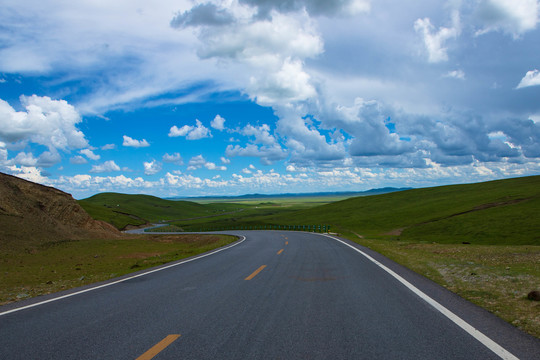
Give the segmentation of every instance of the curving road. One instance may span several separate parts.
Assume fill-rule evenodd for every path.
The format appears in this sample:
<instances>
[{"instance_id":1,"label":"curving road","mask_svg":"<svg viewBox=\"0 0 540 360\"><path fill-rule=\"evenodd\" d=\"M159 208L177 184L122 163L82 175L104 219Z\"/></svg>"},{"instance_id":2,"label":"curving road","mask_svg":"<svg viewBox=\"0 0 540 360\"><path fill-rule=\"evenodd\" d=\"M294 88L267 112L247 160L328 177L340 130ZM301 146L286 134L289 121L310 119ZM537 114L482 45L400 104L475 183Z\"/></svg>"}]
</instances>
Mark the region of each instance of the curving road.
<instances>
[{"instance_id":1,"label":"curving road","mask_svg":"<svg viewBox=\"0 0 540 360\"><path fill-rule=\"evenodd\" d=\"M540 354L540 340L529 336L431 282L373 252L344 240L311 233L270 231L244 231L245 239L214 254L166 266L161 270L120 279L97 288L86 288L31 300L0 308L0 359L311 359L534 359Z\"/></svg>"}]
</instances>

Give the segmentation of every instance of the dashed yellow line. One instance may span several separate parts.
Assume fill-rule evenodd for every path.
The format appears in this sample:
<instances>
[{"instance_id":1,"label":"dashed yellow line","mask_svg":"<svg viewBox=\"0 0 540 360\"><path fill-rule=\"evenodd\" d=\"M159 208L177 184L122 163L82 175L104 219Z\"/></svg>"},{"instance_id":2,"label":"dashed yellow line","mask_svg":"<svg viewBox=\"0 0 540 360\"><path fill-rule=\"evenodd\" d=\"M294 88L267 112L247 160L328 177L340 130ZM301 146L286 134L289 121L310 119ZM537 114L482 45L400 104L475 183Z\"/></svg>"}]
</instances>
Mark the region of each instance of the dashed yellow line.
<instances>
[{"instance_id":1,"label":"dashed yellow line","mask_svg":"<svg viewBox=\"0 0 540 360\"><path fill-rule=\"evenodd\" d=\"M250 275L249 276L244 279L246 280L250 280L252 279L263 270L266 266L267 265L263 265L261 266Z\"/></svg>"},{"instance_id":2,"label":"dashed yellow line","mask_svg":"<svg viewBox=\"0 0 540 360\"><path fill-rule=\"evenodd\" d=\"M286 240L285 245L288 245L288 241L287 242Z\"/></svg>"},{"instance_id":3,"label":"dashed yellow line","mask_svg":"<svg viewBox=\"0 0 540 360\"><path fill-rule=\"evenodd\" d=\"M169 335L159 342L146 352L137 358L136 360L149 360L156 356L156 355L162 351L173 342L181 336L182 335L176 334L171 334L173 335Z\"/></svg>"},{"instance_id":4,"label":"dashed yellow line","mask_svg":"<svg viewBox=\"0 0 540 360\"><path fill-rule=\"evenodd\" d=\"M282 249L278 251L277 254L278 255L279 255L285 250L283 249Z\"/></svg>"}]
</instances>

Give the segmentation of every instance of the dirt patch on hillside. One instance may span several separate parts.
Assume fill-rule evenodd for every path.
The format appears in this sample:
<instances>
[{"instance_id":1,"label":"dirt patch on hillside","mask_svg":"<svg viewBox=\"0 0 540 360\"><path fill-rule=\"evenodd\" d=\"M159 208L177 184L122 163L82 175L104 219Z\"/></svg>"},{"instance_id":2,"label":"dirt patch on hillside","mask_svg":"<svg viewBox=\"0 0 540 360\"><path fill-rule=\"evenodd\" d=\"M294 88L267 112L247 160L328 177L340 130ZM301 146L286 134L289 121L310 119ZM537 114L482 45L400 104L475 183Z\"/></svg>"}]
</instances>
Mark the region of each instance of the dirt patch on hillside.
<instances>
[{"instance_id":1,"label":"dirt patch on hillside","mask_svg":"<svg viewBox=\"0 0 540 360\"><path fill-rule=\"evenodd\" d=\"M12 176L0 173L0 242L3 246L12 247L33 247L45 242L87 238L113 238L121 236L120 232L111 225L102 221L94 220L75 200L71 195L54 188L41 185Z\"/></svg>"}]
</instances>

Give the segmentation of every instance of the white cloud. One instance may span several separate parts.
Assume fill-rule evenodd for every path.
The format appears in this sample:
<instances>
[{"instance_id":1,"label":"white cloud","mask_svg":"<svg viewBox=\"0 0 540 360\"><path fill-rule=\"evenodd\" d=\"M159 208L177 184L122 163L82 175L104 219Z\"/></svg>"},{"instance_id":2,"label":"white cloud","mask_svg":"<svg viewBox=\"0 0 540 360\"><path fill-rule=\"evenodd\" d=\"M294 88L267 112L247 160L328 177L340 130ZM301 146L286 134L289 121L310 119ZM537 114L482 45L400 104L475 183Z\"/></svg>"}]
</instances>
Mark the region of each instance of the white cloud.
<instances>
[{"instance_id":1,"label":"white cloud","mask_svg":"<svg viewBox=\"0 0 540 360\"><path fill-rule=\"evenodd\" d=\"M128 147L133 147L137 148L144 147L149 147L150 145L146 140L146 139L141 140L137 140L125 135L123 137L123 146Z\"/></svg>"},{"instance_id":2,"label":"white cloud","mask_svg":"<svg viewBox=\"0 0 540 360\"><path fill-rule=\"evenodd\" d=\"M183 125L185 126L179 128L176 126L171 127L168 136L173 137L185 136L189 140L198 140L204 138L212 137L210 130L203 125L197 118L196 121L196 126Z\"/></svg>"},{"instance_id":3,"label":"white cloud","mask_svg":"<svg viewBox=\"0 0 540 360\"><path fill-rule=\"evenodd\" d=\"M302 62L298 59L294 60L290 58L286 58L283 63L281 69L273 73L269 73L268 75L259 77L251 77L248 89L252 98L262 105L271 105L302 101L315 97L317 93L314 86L311 83L310 75L304 71Z\"/></svg>"},{"instance_id":4,"label":"white cloud","mask_svg":"<svg viewBox=\"0 0 540 360\"><path fill-rule=\"evenodd\" d=\"M241 156L244 157L258 157L263 164L268 165L280 160L287 158L287 153L280 145L276 144L272 146L258 146L254 144L248 144L245 148L238 145L228 145L226 149L226 155L229 157Z\"/></svg>"},{"instance_id":5,"label":"white cloud","mask_svg":"<svg viewBox=\"0 0 540 360\"><path fill-rule=\"evenodd\" d=\"M217 170L224 171L228 169L224 166L217 166L215 163L211 162L207 162L202 155L198 155L196 156L191 158L188 164L188 170L194 170L199 169L203 167L207 168L209 170Z\"/></svg>"},{"instance_id":6,"label":"white cloud","mask_svg":"<svg viewBox=\"0 0 540 360\"><path fill-rule=\"evenodd\" d=\"M237 69L234 82L247 89L249 96L262 104L271 105L275 102L284 103L305 100L311 97L316 93L309 74L305 71L303 61L321 54L323 50L323 43L307 13L288 14L273 12L272 16L253 19L253 13L241 8L231 9L234 19L228 26L210 26L205 24L198 33L201 46L197 54L203 59L215 58L233 69Z\"/></svg>"},{"instance_id":7,"label":"white cloud","mask_svg":"<svg viewBox=\"0 0 540 360\"><path fill-rule=\"evenodd\" d=\"M227 167L223 166L217 166L215 163L211 162L207 162L203 165L209 170L213 170L226 171L227 169Z\"/></svg>"},{"instance_id":8,"label":"white cloud","mask_svg":"<svg viewBox=\"0 0 540 360\"><path fill-rule=\"evenodd\" d=\"M35 158L32 153L19 152L17 155L13 160L15 164L24 166L29 167L35 166L37 165L38 159Z\"/></svg>"},{"instance_id":9,"label":"white cloud","mask_svg":"<svg viewBox=\"0 0 540 360\"><path fill-rule=\"evenodd\" d=\"M182 165L184 164L181 156L179 153L175 153L171 155L170 156L167 152L163 157L162 160L167 163L172 163L178 165Z\"/></svg>"},{"instance_id":10,"label":"white cloud","mask_svg":"<svg viewBox=\"0 0 540 360\"><path fill-rule=\"evenodd\" d=\"M476 33L480 35L493 31L502 31L511 34L516 38L528 31L535 29L538 22L540 7L537 0L481 0L477 10L478 16L482 23L483 28Z\"/></svg>"},{"instance_id":11,"label":"white cloud","mask_svg":"<svg viewBox=\"0 0 540 360\"><path fill-rule=\"evenodd\" d=\"M34 95L29 97L21 95L20 100L26 111L16 111L5 101L0 99L0 140L12 143L23 141L27 141L48 147L50 154L54 153L59 162L61 158L57 154L57 150L62 150L67 151L71 149L77 149L87 147L88 143L83 133L75 127L82 121L80 116L73 106L62 100L53 100L48 97L41 97Z\"/></svg>"},{"instance_id":12,"label":"white cloud","mask_svg":"<svg viewBox=\"0 0 540 360\"><path fill-rule=\"evenodd\" d=\"M22 152L18 153L16 157L8 161L8 163L30 167L35 167L33 166L42 167L51 167L60 162L61 161L61 157L59 153L55 151L51 152L49 151L45 151L36 158L34 156L32 153L28 153Z\"/></svg>"},{"instance_id":13,"label":"white cloud","mask_svg":"<svg viewBox=\"0 0 540 360\"><path fill-rule=\"evenodd\" d=\"M162 165L158 162L154 160L150 161L152 162L143 162L144 169L144 173L147 175L153 175L157 173L162 170Z\"/></svg>"},{"instance_id":14,"label":"white cloud","mask_svg":"<svg viewBox=\"0 0 540 360\"><path fill-rule=\"evenodd\" d=\"M448 40L457 38L461 32L460 27L460 20L458 11L454 11L452 15L452 27L440 27L438 31L436 31L429 18L417 19L414 24L415 31L423 36L424 45L428 53L428 61L434 63L442 62L448 60L447 48L445 44Z\"/></svg>"},{"instance_id":15,"label":"white cloud","mask_svg":"<svg viewBox=\"0 0 540 360\"><path fill-rule=\"evenodd\" d=\"M277 143L275 137L270 134L270 127L266 124L260 125L262 126L255 127L250 124L248 124L241 130L241 134L254 137L255 139L254 143L259 144L267 145L268 146L273 145Z\"/></svg>"},{"instance_id":16,"label":"white cloud","mask_svg":"<svg viewBox=\"0 0 540 360\"><path fill-rule=\"evenodd\" d=\"M106 161L102 164L98 165L93 165L90 171L92 173L100 173L107 172L120 171L121 169L114 161L110 160Z\"/></svg>"},{"instance_id":17,"label":"white cloud","mask_svg":"<svg viewBox=\"0 0 540 360\"><path fill-rule=\"evenodd\" d=\"M89 162L83 157L79 155L77 155L70 158L70 163L73 164L85 164Z\"/></svg>"},{"instance_id":18,"label":"white cloud","mask_svg":"<svg viewBox=\"0 0 540 360\"><path fill-rule=\"evenodd\" d=\"M536 69L534 70L528 71L524 77L521 80L517 87L517 89L523 88L525 87L536 86L540 85L540 71Z\"/></svg>"},{"instance_id":19,"label":"white cloud","mask_svg":"<svg viewBox=\"0 0 540 360\"><path fill-rule=\"evenodd\" d=\"M80 150L79 153L84 155L88 158L92 160L98 160L101 158L100 155L95 154L91 149L82 149L84 150Z\"/></svg>"},{"instance_id":20,"label":"white cloud","mask_svg":"<svg viewBox=\"0 0 540 360\"><path fill-rule=\"evenodd\" d=\"M230 159L223 157L220 158L220 159L223 164L229 164L231 163Z\"/></svg>"},{"instance_id":21,"label":"white cloud","mask_svg":"<svg viewBox=\"0 0 540 360\"><path fill-rule=\"evenodd\" d=\"M211 127L220 131L222 131L225 129L224 124L226 120L218 114L215 117L211 122Z\"/></svg>"},{"instance_id":22,"label":"white cloud","mask_svg":"<svg viewBox=\"0 0 540 360\"><path fill-rule=\"evenodd\" d=\"M452 70L454 71L450 71L444 75L444 77L453 78L461 80L465 80L465 73L461 70Z\"/></svg>"},{"instance_id":23,"label":"white cloud","mask_svg":"<svg viewBox=\"0 0 540 360\"><path fill-rule=\"evenodd\" d=\"M103 146L102 145L101 150L110 150L115 149L116 145L114 144L107 144Z\"/></svg>"},{"instance_id":24,"label":"white cloud","mask_svg":"<svg viewBox=\"0 0 540 360\"><path fill-rule=\"evenodd\" d=\"M286 171L291 172L295 172L296 170L296 169L293 165L289 165L286 167Z\"/></svg>"},{"instance_id":25,"label":"white cloud","mask_svg":"<svg viewBox=\"0 0 540 360\"><path fill-rule=\"evenodd\" d=\"M22 178L26 180L45 185L52 185L52 183L47 177L43 176L40 169L36 167L30 166L31 167L25 166L18 167L14 165L6 167L6 172L12 175Z\"/></svg>"}]
</instances>

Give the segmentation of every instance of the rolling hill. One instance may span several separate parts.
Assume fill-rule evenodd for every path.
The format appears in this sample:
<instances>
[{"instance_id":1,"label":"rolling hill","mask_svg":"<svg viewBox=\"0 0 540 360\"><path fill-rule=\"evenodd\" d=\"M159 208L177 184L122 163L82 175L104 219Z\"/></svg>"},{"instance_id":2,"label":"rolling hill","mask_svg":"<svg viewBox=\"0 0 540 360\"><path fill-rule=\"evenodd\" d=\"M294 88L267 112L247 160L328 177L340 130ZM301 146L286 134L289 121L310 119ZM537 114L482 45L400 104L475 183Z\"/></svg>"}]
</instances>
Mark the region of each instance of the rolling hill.
<instances>
[{"instance_id":1,"label":"rolling hill","mask_svg":"<svg viewBox=\"0 0 540 360\"><path fill-rule=\"evenodd\" d=\"M39 245L40 243L98 237L112 238L121 235L114 227L107 223L94 220L76 201L71 195L51 187L44 186L12 176L0 173L0 244L2 249L17 248Z\"/></svg>"},{"instance_id":2,"label":"rolling hill","mask_svg":"<svg viewBox=\"0 0 540 360\"><path fill-rule=\"evenodd\" d=\"M235 211L244 206L239 206L231 204L212 204L204 205L188 201L177 201L169 200L147 195L136 195L113 193L101 193L86 199L79 200L79 204L93 217L96 219L102 220L114 225L118 229L123 230L144 225L150 223L162 222L174 220L208 217L218 214L222 214L231 211Z\"/></svg>"},{"instance_id":3,"label":"rolling hill","mask_svg":"<svg viewBox=\"0 0 540 360\"><path fill-rule=\"evenodd\" d=\"M371 237L392 237L396 239L425 242L452 243L468 242L476 244L521 244L540 245L540 176L532 176L472 184L446 186L409 190L380 195L353 198L281 216L276 216L266 219L266 223L299 224L311 224L324 223L332 225L336 231L354 233Z\"/></svg>"}]
</instances>

